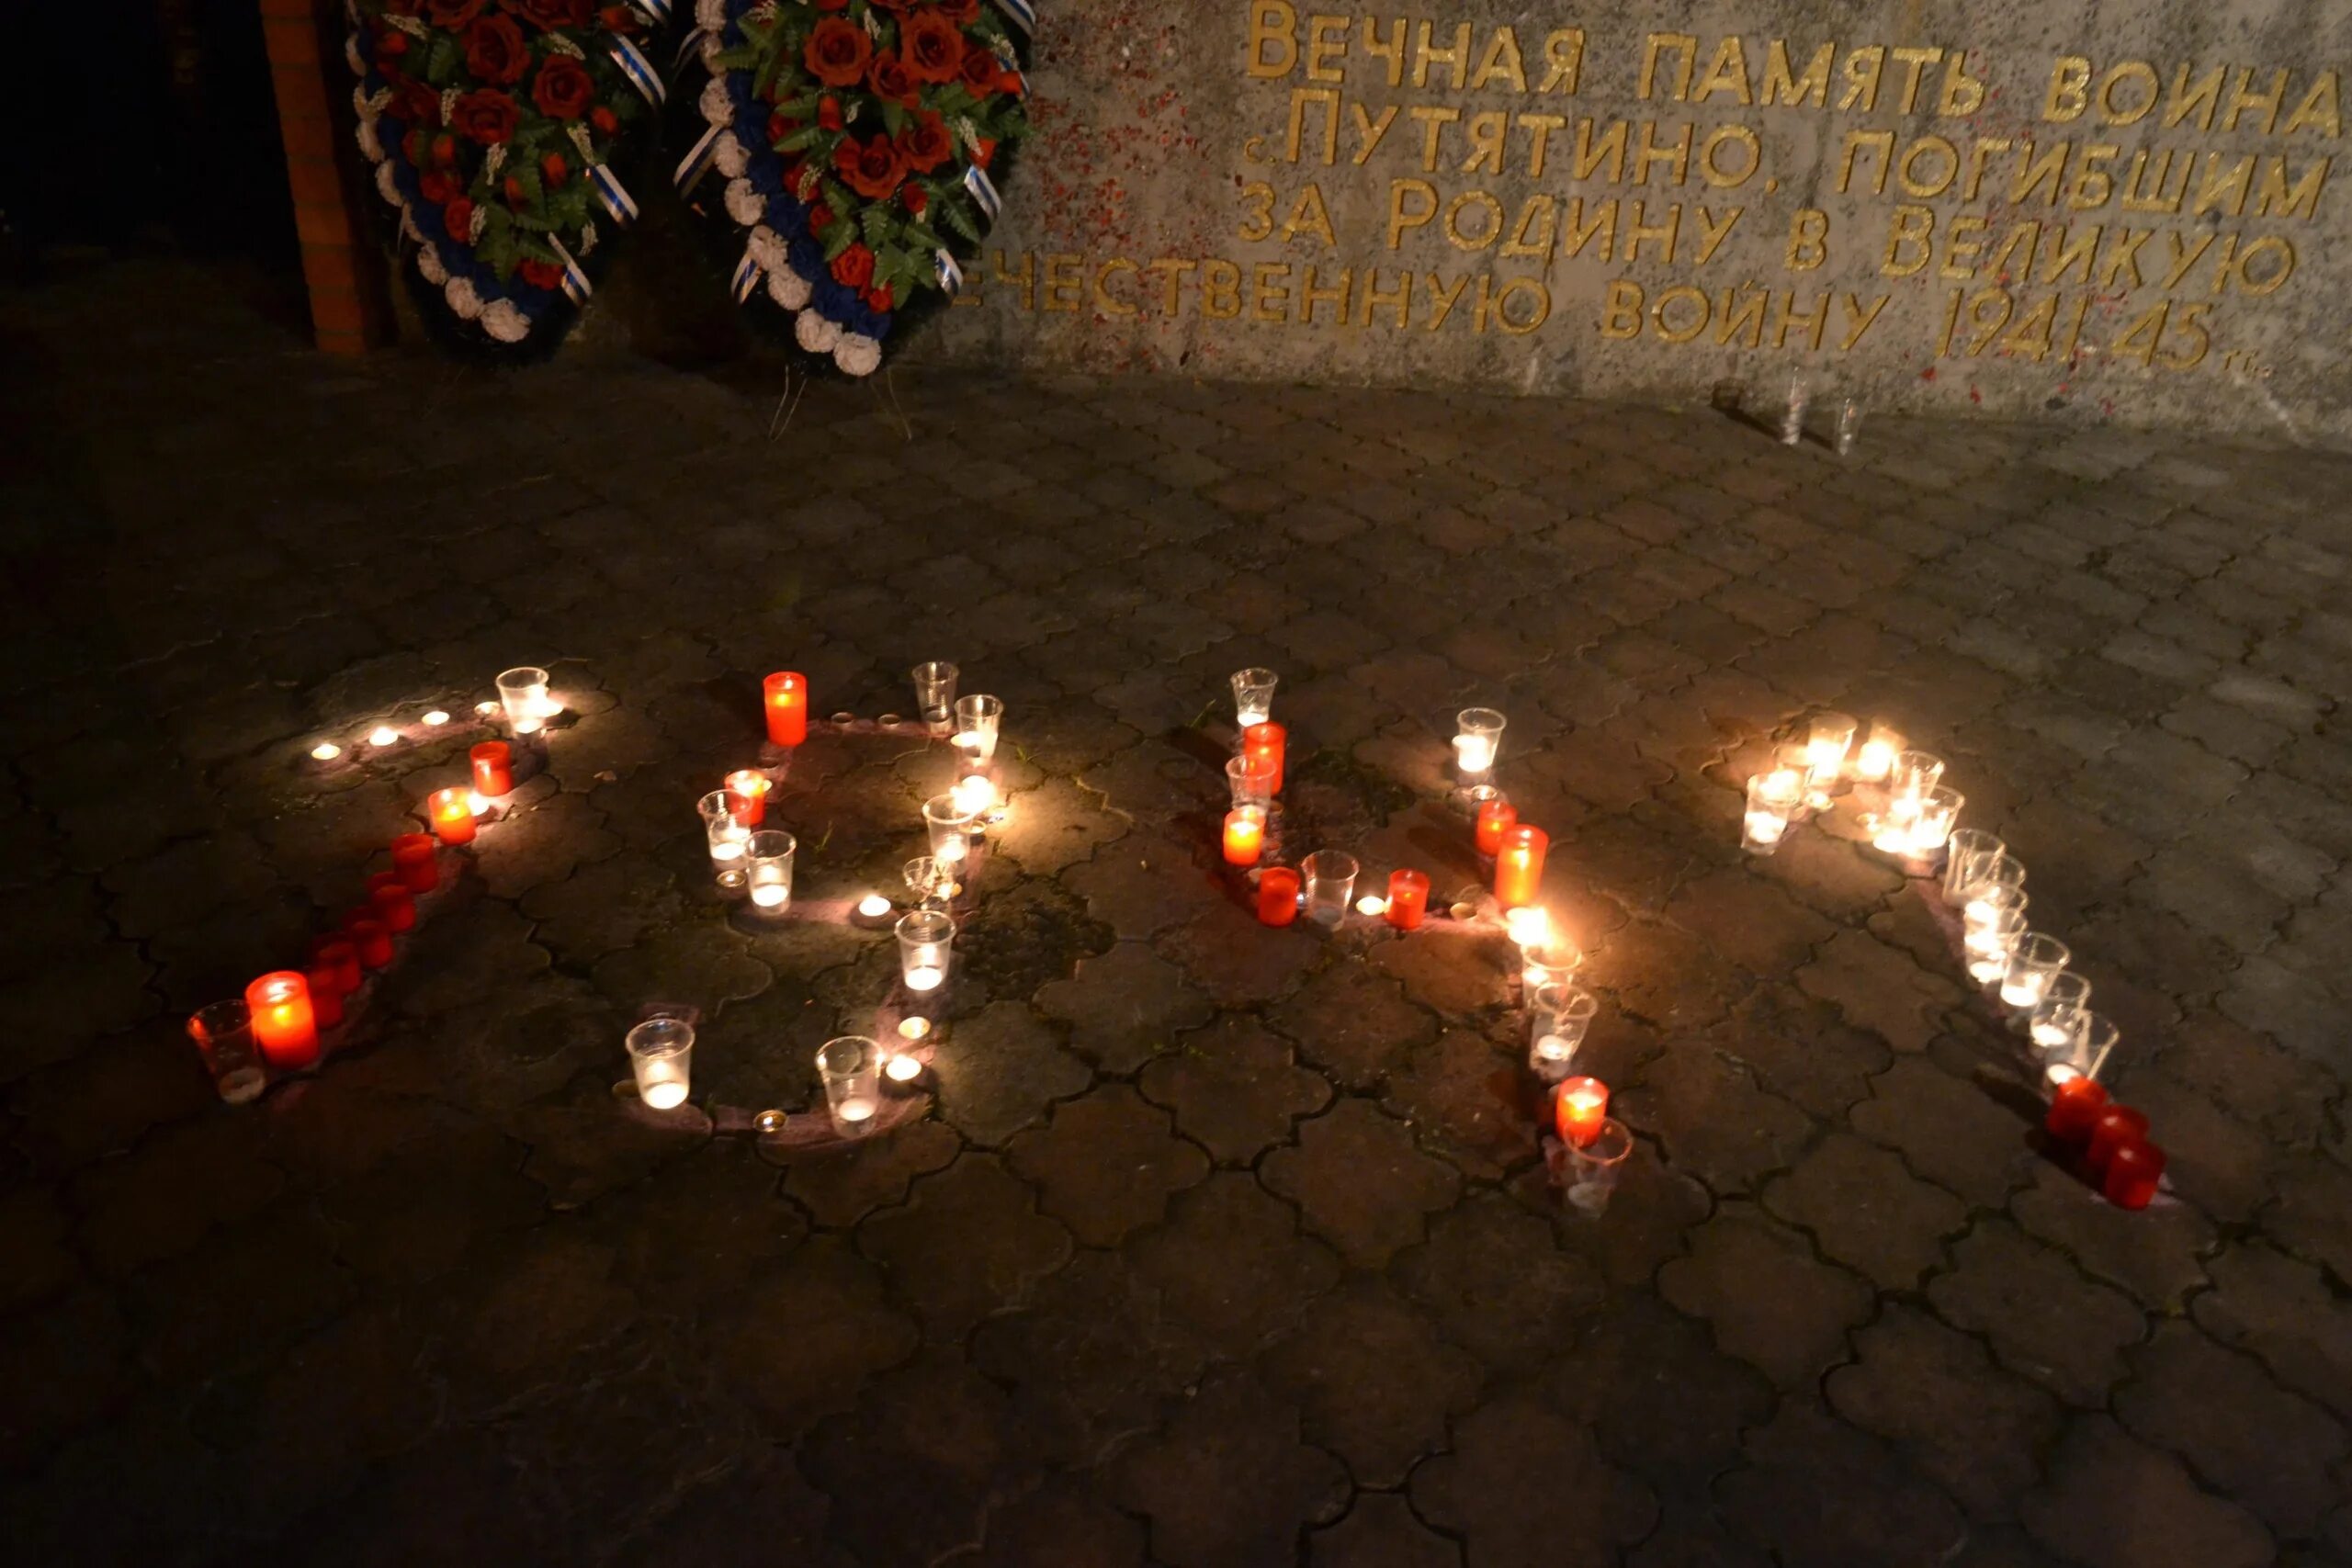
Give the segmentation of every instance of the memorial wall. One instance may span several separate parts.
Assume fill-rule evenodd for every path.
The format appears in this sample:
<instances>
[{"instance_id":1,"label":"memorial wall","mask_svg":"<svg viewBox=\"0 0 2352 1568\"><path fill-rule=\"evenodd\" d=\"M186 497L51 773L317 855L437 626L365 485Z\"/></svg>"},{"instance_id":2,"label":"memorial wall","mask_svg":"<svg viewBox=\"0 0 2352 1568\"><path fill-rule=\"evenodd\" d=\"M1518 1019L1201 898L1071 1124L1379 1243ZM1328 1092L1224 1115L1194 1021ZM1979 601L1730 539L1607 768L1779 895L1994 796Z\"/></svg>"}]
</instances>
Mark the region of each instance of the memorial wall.
<instances>
[{"instance_id":1,"label":"memorial wall","mask_svg":"<svg viewBox=\"0 0 2352 1568\"><path fill-rule=\"evenodd\" d=\"M1875 412L1934 410L2233 428L2307 438L2350 436L2343 130L2341 61L2352 55L2352 7L2322 0L1684 5L1453 4L1412 10L1326 11L1310 0L1121 0L1041 9L1031 141L999 225L927 353L1067 367L1690 400L1735 380L1756 407L1784 403L1792 374L1808 377L1816 403L1851 394Z\"/></svg>"}]
</instances>

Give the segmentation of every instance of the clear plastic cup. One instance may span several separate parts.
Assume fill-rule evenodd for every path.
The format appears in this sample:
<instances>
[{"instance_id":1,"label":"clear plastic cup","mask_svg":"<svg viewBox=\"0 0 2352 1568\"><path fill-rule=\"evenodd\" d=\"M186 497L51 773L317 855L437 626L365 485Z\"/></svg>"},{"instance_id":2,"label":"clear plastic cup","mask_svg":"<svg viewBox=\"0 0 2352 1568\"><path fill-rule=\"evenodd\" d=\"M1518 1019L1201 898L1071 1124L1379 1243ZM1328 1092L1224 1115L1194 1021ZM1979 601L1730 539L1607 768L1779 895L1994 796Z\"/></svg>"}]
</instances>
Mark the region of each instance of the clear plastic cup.
<instances>
[{"instance_id":1,"label":"clear plastic cup","mask_svg":"<svg viewBox=\"0 0 2352 1568\"><path fill-rule=\"evenodd\" d=\"M1230 679L1235 703L1238 724L1242 728L1269 721L1278 676L1272 670L1253 667L1235 672Z\"/></svg>"},{"instance_id":2,"label":"clear plastic cup","mask_svg":"<svg viewBox=\"0 0 2352 1568\"><path fill-rule=\"evenodd\" d=\"M554 709L548 693L549 671L537 667L517 667L501 672L495 679L500 700L513 734L521 737L539 731Z\"/></svg>"},{"instance_id":3,"label":"clear plastic cup","mask_svg":"<svg viewBox=\"0 0 2352 1568\"><path fill-rule=\"evenodd\" d=\"M780 915L786 909L791 898L797 840L793 834L776 829L752 832L744 842L744 864L750 902L759 912Z\"/></svg>"},{"instance_id":4,"label":"clear plastic cup","mask_svg":"<svg viewBox=\"0 0 2352 1568\"><path fill-rule=\"evenodd\" d=\"M998 743L1003 709L1002 701L993 695L977 694L957 698L953 707L956 743L970 764L984 765L991 761Z\"/></svg>"},{"instance_id":5,"label":"clear plastic cup","mask_svg":"<svg viewBox=\"0 0 2352 1568\"><path fill-rule=\"evenodd\" d=\"M658 1017L642 1021L630 1030L625 1041L640 1098L648 1107L658 1110L674 1109L684 1102L689 1091L694 1029L681 1019Z\"/></svg>"},{"instance_id":6,"label":"clear plastic cup","mask_svg":"<svg viewBox=\"0 0 2352 1568\"><path fill-rule=\"evenodd\" d=\"M880 1071L881 1049L876 1041L864 1037L839 1037L825 1043L817 1053L816 1061L825 1092L830 1118L837 1134L849 1138L861 1138L872 1131L881 1105Z\"/></svg>"},{"instance_id":7,"label":"clear plastic cup","mask_svg":"<svg viewBox=\"0 0 2352 1568\"><path fill-rule=\"evenodd\" d=\"M221 1100L230 1104L246 1104L260 1096L266 1085L266 1077L253 1036L249 1006L242 999L229 999L203 1007L188 1018L186 1030L202 1055Z\"/></svg>"},{"instance_id":8,"label":"clear plastic cup","mask_svg":"<svg viewBox=\"0 0 2352 1568\"><path fill-rule=\"evenodd\" d=\"M1341 852L1319 851L1308 855L1300 866L1305 879L1307 913L1310 919L1329 928L1341 923L1352 902L1354 884L1361 866L1355 858Z\"/></svg>"},{"instance_id":9,"label":"clear plastic cup","mask_svg":"<svg viewBox=\"0 0 2352 1568\"><path fill-rule=\"evenodd\" d=\"M955 664L940 661L928 661L913 667L911 673L918 716L933 735L948 734L952 727L959 671Z\"/></svg>"},{"instance_id":10,"label":"clear plastic cup","mask_svg":"<svg viewBox=\"0 0 2352 1568\"><path fill-rule=\"evenodd\" d=\"M902 982L908 990L922 996L937 992L945 983L950 972L956 923L948 915L933 909L915 909L902 916L894 927L900 949Z\"/></svg>"}]
</instances>

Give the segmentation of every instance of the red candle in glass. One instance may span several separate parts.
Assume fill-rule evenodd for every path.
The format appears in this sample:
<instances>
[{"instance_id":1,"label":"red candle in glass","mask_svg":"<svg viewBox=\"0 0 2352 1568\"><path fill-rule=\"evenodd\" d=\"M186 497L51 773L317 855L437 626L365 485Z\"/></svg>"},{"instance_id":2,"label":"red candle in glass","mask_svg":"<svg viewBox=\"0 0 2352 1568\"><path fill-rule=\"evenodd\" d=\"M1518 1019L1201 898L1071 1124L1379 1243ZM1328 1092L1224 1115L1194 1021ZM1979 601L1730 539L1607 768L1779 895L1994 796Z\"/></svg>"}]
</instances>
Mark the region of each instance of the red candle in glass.
<instances>
[{"instance_id":1,"label":"red candle in glass","mask_svg":"<svg viewBox=\"0 0 2352 1568\"><path fill-rule=\"evenodd\" d=\"M1285 867L1271 867L1261 872L1258 889L1257 913L1261 922L1272 927L1284 927L1292 924L1297 916L1301 880L1298 871Z\"/></svg>"},{"instance_id":2,"label":"red candle in glass","mask_svg":"<svg viewBox=\"0 0 2352 1568\"><path fill-rule=\"evenodd\" d=\"M1589 1145L1600 1134L1606 1119L1610 1092L1606 1085L1590 1077L1575 1077L1561 1082L1555 1100L1556 1129L1564 1141L1579 1147Z\"/></svg>"},{"instance_id":3,"label":"red candle in glass","mask_svg":"<svg viewBox=\"0 0 2352 1568\"><path fill-rule=\"evenodd\" d=\"M1498 855L1505 833L1517 823L1517 809L1507 801L1498 796L1481 802L1475 823L1475 842L1480 854L1492 857Z\"/></svg>"},{"instance_id":4,"label":"red candle in glass","mask_svg":"<svg viewBox=\"0 0 2352 1568\"><path fill-rule=\"evenodd\" d=\"M371 878L368 897L374 917L390 931L399 932L413 930L416 920L413 895L391 874L379 874L386 881Z\"/></svg>"},{"instance_id":5,"label":"red candle in glass","mask_svg":"<svg viewBox=\"0 0 2352 1568\"><path fill-rule=\"evenodd\" d=\"M347 995L359 989L364 977L356 950L347 938L340 936L322 936L313 940L311 946L311 971L313 987L317 984L315 976L322 973L332 974L334 989L341 995Z\"/></svg>"},{"instance_id":6,"label":"red candle in glass","mask_svg":"<svg viewBox=\"0 0 2352 1568\"><path fill-rule=\"evenodd\" d=\"M2118 1207L2133 1211L2144 1209L2154 1196L2166 1164L2166 1156L2161 1147L2143 1140L2126 1143L2116 1148L2109 1159L2101 1187L2107 1201Z\"/></svg>"},{"instance_id":7,"label":"red candle in glass","mask_svg":"<svg viewBox=\"0 0 2352 1568\"><path fill-rule=\"evenodd\" d=\"M2045 1131L2053 1138L2071 1145L2081 1145L2090 1136L2094 1122L2108 1106L2109 1095L2104 1087L2092 1078L2078 1076L2056 1086L2045 1122Z\"/></svg>"},{"instance_id":8,"label":"red candle in glass","mask_svg":"<svg viewBox=\"0 0 2352 1568\"><path fill-rule=\"evenodd\" d=\"M1286 730L1278 724L1267 722L1248 727L1242 734L1243 754L1254 761L1262 761L1270 767L1272 775L1271 793L1279 794L1283 786L1286 747Z\"/></svg>"},{"instance_id":9,"label":"red candle in glass","mask_svg":"<svg viewBox=\"0 0 2352 1568\"><path fill-rule=\"evenodd\" d=\"M1392 873L1389 882L1385 919L1394 927L1406 931L1417 930L1423 922L1430 884L1427 875L1411 869L1400 869Z\"/></svg>"},{"instance_id":10,"label":"red candle in glass","mask_svg":"<svg viewBox=\"0 0 2352 1568\"><path fill-rule=\"evenodd\" d=\"M492 740L476 744L469 750L474 791L487 797L503 796L512 792L514 785L511 746L505 741Z\"/></svg>"},{"instance_id":11,"label":"red candle in glass","mask_svg":"<svg viewBox=\"0 0 2352 1568\"><path fill-rule=\"evenodd\" d=\"M755 828L763 823L764 813L764 796L771 787L767 775L755 770L740 770L727 774L724 781L725 791L743 803L739 807L730 800L730 813L742 826Z\"/></svg>"},{"instance_id":12,"label":"red candle in glass","mask_svg":"<svg viewBox=\"0 0 2352 1568\"><path fill-rule=\"evenodd\" d=\"M345 931L362 965L368 969L379 968L389 964L393 956L393 942L389 928L373 915L371 908L353 910L345 919Z\"/></svg>"},{"instance_id":13,"label":"red candle in glass","mask_svg":"<svg viewBox=\"0 0 2352 1568\"><path fill-rule=\"evenodd\" d=\"M2093 1122L2086 1157L2086 1169L2094 1179L2102 1179L2117 1149L2128 1144L2144 1141L2150 1122L2144 1114L2126 1106L2110 1104Z\"/></svg>"},{"instance_id":14,"label":"red candle in glass","mask_svg":"<svg viewBox=\"0 0 2352 1568\"><path fill-rule=\"evenodd\" d=\"M345 1013L344 995L338 976L332 967L314 965L306 975L316 1026L322 1029L333 1028L342 1023Z\"/></svg>"},{"instance_id":15,"label":"red candle in glass","mask_svg":"<svg viewBox=\"0 0 2352 1568\"><path fill-rule=\"evenodd\" d=\"M453 787L435 791L428 798L428 813L435 832L442 843L456 846L470 842L476 835L476 826L468 790Z\"/></svg>"},{"instance_id":16,"label":"red candle in glass","mask_svg":"<svg viewBox=\"0 0 2352 1568\"><path fill-rule=\"evenodd\" d=\"M425 833L408 833L397 837L390 845L395 872L413 894L433 891L438 885L436 845L432 835Z\"/></svg>"},{"instance_id":17,"label":"red candle in glass","mask_svg":"<svg viewBox=\"0 0 2352 1568\"><path fill-rule=\"evenodd\" d=\"M780 746L797 746L806 741L808 697L806 677L797 672L784 671L769 674L763 683L767 728L770 741Z\"/></svg>"},{"instance_id":18,"label":"red candle in glass","mask_svg":"<svg viewBox=\"0 0 2352 1568\"><path fill-rule=\"evenodd\" d=\"M1259 807L1246 807L1231 809L1225 818L1223 835L1223 857L1227 863L1245 867L1257 864L1261 855L1266 814Z\"/></svg>"},{"instance_id":19,"label":"red candle in glass","mask_svg":"<svg viewBox=\"0 0 2352 1568\"><path fill-rule=\"evenodd\" d=\"M1548 836L1541 828L1517 823L1503 831L1497 858L1494 891L1498 903L1507 908L1529 906L1538 902L1541 877L1548 844Z\"/></svg>"},{"instance_id":20,"label":"red candle in glass","mask_svg":"<svg viewBox=\"0 0 2352 1568\"><path fill-rule=\"evenodd\" d=\"M245 997L257 1045L271 1066L282 1069L298 1069L314 1065L320 1055L316 1016L305 976L294 971L277 971L259 976L246 987Z\"/></svg>"}]
</instances>

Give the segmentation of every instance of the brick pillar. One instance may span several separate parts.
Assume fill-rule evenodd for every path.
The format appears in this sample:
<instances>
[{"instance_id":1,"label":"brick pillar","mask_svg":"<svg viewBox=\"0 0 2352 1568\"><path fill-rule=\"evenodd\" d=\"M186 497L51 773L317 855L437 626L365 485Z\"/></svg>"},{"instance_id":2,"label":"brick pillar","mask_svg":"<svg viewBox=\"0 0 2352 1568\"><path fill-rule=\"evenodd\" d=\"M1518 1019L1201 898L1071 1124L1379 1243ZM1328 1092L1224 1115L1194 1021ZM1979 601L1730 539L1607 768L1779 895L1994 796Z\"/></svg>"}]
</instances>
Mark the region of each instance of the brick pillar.
<instances>
[{"instance_id":1,"label":"brick pillar","mask_svg":"<svg viewBox=\"0 0 2352 1568\"><path fill-rule=\"evenodd\" d=\"M339 46L327 48L319 0L260 0L316 343L322 352L353 355L390 340L390 305L382 261L362 224L358 200L370 195L357 172L357 151L348 142L350 114L334 112L351 87ZM340 19L336 0L323 0Z\"/></svg>"}]
</instances>

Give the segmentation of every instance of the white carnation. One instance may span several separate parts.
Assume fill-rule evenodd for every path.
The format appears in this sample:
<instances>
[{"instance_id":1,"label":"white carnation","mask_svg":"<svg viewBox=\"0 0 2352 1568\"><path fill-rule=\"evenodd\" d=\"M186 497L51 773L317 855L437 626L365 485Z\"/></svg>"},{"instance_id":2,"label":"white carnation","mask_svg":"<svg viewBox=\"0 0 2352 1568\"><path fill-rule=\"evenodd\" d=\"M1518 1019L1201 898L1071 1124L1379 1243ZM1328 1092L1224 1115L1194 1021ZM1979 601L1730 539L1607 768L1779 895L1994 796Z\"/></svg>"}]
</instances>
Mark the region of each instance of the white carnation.
<instances>
[{"instance_id":1,"label":"white carnation","mask_svg":"<svg viewBox=\"0 0 2352 1568\"><path fill-rule=\"evenodd\" d=\"M696 0L695 15L697 27L707 29L717 29L722 27L726 19L726 0Z\"/></svg>"},{"instance_id":2,"label":"white carnation","mask_svg":"<svg viewBox=\"0 0 2352 1568\"><path fill-rule=\"evenodd\" d=\"M813 354L831 354L842 335L837 324L814 310L802 310L797 318L796 339L800 347Z\"/></svg>"},{"instance_id":3,"label":"white carnation","mask_svg":"<svg viewBox=\"0 0 2352 1568\"><path fill-rule=\"evenodd\" d=\"M420 275L430 284L437 288L447 283L448 275L434 245L427 243L421 246L417 254L417 265Z\"/></svg>"},{"instance_id":4,"label":"white carnation","mask_svg":"<svg viewBox=\"0 0 2352 1568\"><path fill-rule=\"evenodd\" d=\"M510 344L519 342L528 335L532 326L529 320L510 299L502 299L492 302L481 310L481 322L485 331L496 341Z\"/></svg>"},{"instance_id":5,"label":"white carnation","mask_svg":"<svg viewBox=\"0 0 2352 1568\"><path fill-rule=\"evenodd\" d=\"M444 289L445 299L450 309L461 319L471 321L482 315L483 305L470 278L458 276L449 278Z\"/></svg>"},{"instance_id":6,"label":"white carnation","mask_svg":"<svg viewBox=\"0 0 2352 1568\"><path fill-rule=\"evenodd\" d=\"M376 185L379 194L388 203L404 208L405 202L395 178L392 163L386 161L378 164L376 167Z\"/></svg>"},{"instance_id":7,"label":"white carnation","mask_svg":"<svg viewBox=\"0 0 2352 1568\"><path fill-rule=\"evenodd\" d=\"M713 150L713 164L722 175L731 180L743 175L748 166L749 153L731 130L722 130L716 139Z\"/></svg>"},{"instance_id":8,"label":"white carnation","mask_svg":"<svg viewBox=\"0 0 2352 1568\"><path fill-rule=\"evenodd\" d=\"M713 125L728 125L734 119L734 106L723 77L714 75L703 89L698 100L701 112L707 122Z\"/></svg>"},{"instance_id":9,"label":"white carnation","mask_svg":"<svg viewBox=\"0 0 2352 1568\"><path fill-rule=\"evenodd\" d=\"M358 122L356 131L356 140L363 153L370 163L379 164L384 161L385 153L373 118L363 118Z\"/></svg>"},{"instance_id":10,"label":"white carnation","mask_svg":"<svg viewBox=\"0 0 2352 1568\"><path fill-rule=\"evenodd\" d=\"M786 310L801 310L809 301L812 292L810 285L786 265L769 271L767 290L772 301Z\"/></svg>"},{"instance_id":11,"label":"white carnation","mask_svg":"<svg viewBox=\"0 0 2352 1568\"><path fill-rule=\"evenodd\" d=\"M862 377L872 374L879 366L881 359L881 345L876 339L855 333L843 333L833 351L834 362L839 368L849 375Z\"/></svg>"},{"instance_id":12,"label":"white carnation","mask_svg":"<svg viewBox=\"0 0 2352 1568\"><path fill-rule=\"evenodd\" d=\"M766 209L766 202L746 179L738 178L730 181L725 191L725 204L729 216L738 223L748 227L763 221Z\"/></svg>"},{"instance_id":13,"label":"white carnation","mask_svg":"<svg viewBox=\"0 0 2352 1568\"><path fill-rule=\"evenodd\" d=\"M752 229L748 237L747 250L755 265L767 272L788 270L788 249L783 238L774 231L763 224Z\"/></svg>"}]
</instances>

